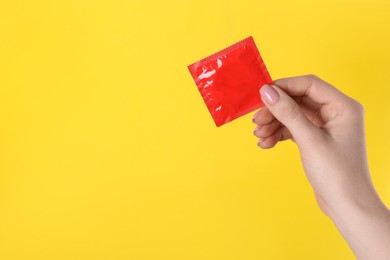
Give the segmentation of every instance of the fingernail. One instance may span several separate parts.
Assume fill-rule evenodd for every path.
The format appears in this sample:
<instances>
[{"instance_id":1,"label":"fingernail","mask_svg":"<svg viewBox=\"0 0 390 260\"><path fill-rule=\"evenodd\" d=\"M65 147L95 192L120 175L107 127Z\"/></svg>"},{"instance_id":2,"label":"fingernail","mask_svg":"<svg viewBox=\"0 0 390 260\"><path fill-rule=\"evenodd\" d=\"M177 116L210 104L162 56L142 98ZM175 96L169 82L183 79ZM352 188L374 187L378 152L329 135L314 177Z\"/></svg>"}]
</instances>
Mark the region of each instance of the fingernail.
<instances>
[{"instance_id":1,"label":"fingernail","mask_svg":"<svg viewBox=\"0 0 390 260\"><path fill-rule=\"evenodd\" d=\"M264 101L271 105L275 104L279 99L279 95L277 91L271 86L267 84L264 84L260 90L260 93Z\"/></svg>"},{"instance_id":2,"label":"fingernail","mask_svg":"<svg viewBox=\"0 0 390 260\"><path fill-rule=\"evenodd\" d=\"M258 146L262 148L264 148L262 146L264 141L265 141L266 138L261 138L258 142Z\"/></svg>"}]
</instances>

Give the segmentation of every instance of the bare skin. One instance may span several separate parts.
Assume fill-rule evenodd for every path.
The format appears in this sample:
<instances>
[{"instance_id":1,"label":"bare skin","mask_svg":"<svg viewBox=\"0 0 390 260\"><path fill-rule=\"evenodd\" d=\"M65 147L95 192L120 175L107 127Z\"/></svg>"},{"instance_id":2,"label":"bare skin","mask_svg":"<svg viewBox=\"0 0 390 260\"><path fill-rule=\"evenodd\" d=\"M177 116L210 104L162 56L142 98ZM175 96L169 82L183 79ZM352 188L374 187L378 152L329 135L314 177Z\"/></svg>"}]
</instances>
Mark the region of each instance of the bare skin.
<instances>
[{"instance_id":1,"label":"bare skin","mask_svg":"<svg viewBox=\"0 0 390 260\"><path fill-rule=\"evenodd\" d=\"M372 259L378 260L385 259L390 259L390 212L382 202L375 190L371 180L367 161L364 126L364 110L361 104L341 92L331 85L312 75L303 76L276 80L273 86L264 85L260 92L262 99L266 106L254 115L253 122L257 125L254 133L260 140L258 145L265 150L274 147L278 142L290 139L298 145L303 166L307 177L313 189L319 206L324 213L330 217L359 260Z\"/></svg>"}]
</instances>

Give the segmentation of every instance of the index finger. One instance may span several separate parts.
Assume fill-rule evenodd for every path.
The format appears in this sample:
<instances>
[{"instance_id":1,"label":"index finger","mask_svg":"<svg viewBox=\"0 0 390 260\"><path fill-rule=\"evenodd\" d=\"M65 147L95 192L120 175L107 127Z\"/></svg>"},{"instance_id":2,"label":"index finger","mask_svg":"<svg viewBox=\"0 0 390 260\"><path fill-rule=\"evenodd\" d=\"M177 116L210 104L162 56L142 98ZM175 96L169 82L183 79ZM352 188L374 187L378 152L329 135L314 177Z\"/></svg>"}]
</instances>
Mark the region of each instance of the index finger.
<instances>
[{"instance_id":1,"label":"index finger","mask_svg":"<svg viewBox=\"0 0 390 260\"><path fill-rule=\"evenodd\" d=\"M323 104L327 104L341 99L345 99L346 95L328 83L313 75L307 75L303 76L279 79L274 81L275 85L276 85L282 89L291 96L307 96L316 102Z\"/></svg>"}]
</instances>

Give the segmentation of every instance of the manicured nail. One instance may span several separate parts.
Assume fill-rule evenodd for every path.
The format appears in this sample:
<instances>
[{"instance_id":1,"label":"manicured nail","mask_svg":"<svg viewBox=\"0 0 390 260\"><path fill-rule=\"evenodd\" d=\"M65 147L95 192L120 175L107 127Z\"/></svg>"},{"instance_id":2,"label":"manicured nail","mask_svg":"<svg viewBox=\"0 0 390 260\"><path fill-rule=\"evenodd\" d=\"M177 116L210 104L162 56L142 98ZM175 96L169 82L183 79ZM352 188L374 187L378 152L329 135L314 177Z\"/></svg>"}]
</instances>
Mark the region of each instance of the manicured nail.
<instances>
[{"instance_id":1,"label":"manicured nail","mask_svg":"<svg viewBox=\"0 0 390 260\"><path fill-rule=\"evenodd\" d=\"M263 148L262 145L266 138L261 138L258 142L258 146L262 148Z\"/></svg>"},{"instance_id":2,"label":"manicured nail","mask_svg":"<svg viewBox=\"0 0 390 260\"><path fill-rule=\"evenodd\" d=\"M271 86L267 84L264 84L260 90L260 93L264 101L271 105L275 104L279 99L279 95L277 91Z\"/></svg>"},{"instance_id":3,"label":"manicured nail","mask_svg":"<svg viewBox=\"0 0 390 260\"><path fill-rule=\"evenodd\" d=\"M255 123L256 115L254 115L252 119L252 122Z\"/></svg>"}]
</instances>

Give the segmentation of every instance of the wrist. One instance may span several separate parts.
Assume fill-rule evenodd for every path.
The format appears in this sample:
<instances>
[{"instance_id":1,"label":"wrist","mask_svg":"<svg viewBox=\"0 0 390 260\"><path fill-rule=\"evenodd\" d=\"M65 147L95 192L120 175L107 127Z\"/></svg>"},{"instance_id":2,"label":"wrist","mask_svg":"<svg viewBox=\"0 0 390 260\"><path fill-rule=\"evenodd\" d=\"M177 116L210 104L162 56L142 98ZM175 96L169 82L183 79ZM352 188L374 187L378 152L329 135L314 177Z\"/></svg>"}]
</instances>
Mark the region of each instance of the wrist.
<instances>
[{"instance_id":1,"label":"wrist","mask_svg":"<svg viewBox=\"0 0 390 260\"><path fill-rule=\"evenodd\" d=\"M333 202L328 208L327 214L334 223L355 254L358 259L389 259L390 253L390 249L388 246L390 243L390 211L382 202L372 185L368 185L365 189L361 186L352 193L346 189L338 202Z\"/></svg>"},{"instance_id":2,"label":"wrist","mask_svg":"<svg viewBox=\"0 0 390 260\"><path fill-rule=\"evenodd\" d=\"M333 220L338 220L353 214L365 215L369 214L378 215L389 214L389 210L387 208L383 203L374 188L370 182L363 185L356 185L360 188L354 188L349 185L349 187L342 189L339 193L335 192L330 200L326 202L328 212L328 216Z\"/></svg>"},{"instance_id":3,"label":"wrist","mask_svg":"<svg viewBox=\"0 0 390 260\"><path fill-rule=\"evenodd\" d=\"M357 210L364 211L368 210L373 212L387 210L387 209L380 198L371 180L369 173L366 175L362 175L366 177L366 178L363 177L364 180L356 181L353 186L349 184L349 187L344 190L344 196L345 200L344 204L353 208Z\"/></svg>"}]
</instances>

